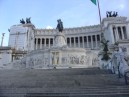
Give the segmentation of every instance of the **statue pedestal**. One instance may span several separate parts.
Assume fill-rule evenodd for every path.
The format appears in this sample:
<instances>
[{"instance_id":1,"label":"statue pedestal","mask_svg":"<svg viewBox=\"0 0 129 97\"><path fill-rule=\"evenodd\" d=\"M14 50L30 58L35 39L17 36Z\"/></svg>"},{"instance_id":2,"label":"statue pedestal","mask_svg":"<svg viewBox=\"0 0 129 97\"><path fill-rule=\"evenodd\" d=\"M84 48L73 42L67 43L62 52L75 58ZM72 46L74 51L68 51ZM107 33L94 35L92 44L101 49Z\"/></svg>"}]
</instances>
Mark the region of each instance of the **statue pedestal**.
<instances>
[{"instance_id":1,"label":"statue pedestal","mask_svg":"<svg viewBox=\"0 0 129 97\"><path fill-rule=\"evenodd\" d=\"M67 46L65 37L64 33L60 32L57 32L54 39L54 45L52 46L56 47L60 47Z\"/></svg>"}]
</instances>

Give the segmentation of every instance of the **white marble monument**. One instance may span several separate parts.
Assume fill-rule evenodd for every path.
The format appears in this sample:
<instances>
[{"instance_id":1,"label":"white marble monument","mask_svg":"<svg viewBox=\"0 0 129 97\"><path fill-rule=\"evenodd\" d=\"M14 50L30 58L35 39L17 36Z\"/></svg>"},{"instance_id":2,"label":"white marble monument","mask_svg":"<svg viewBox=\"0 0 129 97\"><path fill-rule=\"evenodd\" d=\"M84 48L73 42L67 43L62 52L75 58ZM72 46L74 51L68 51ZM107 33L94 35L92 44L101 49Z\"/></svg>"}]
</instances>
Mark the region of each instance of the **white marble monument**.
<instances>
[{"instance_id":1,"label":"white marble monument","mask_svg":"<svg viewBox=\"0 0 129 97\"><path fill-rule=\"evenodd\" d=\"M72 65L77 66L73 64L75 63L80 63L77 65L81 64L80 58L82 53L86 58L81 57L90 63L88 63L82 66L90 67L88 66L93 66L94 63L98 63L98 57L97 59L98 50L100 50L101 32L101 26L99 25L86 26L80 27L68 28L64 28L62 32L58 33L59 31L56 29L48 29L40 28L42 29L37 28L31 23L26 23L28 24L23 24L13 25L9 30L10 33L9 38L9 45L11 48L11 52L13 53L5 55L7 56L11 55L10 60L7 64L12 64L10 66L11 66L19 68L38 68L42 67L45 68L45 66L49 65L49 67L54 67L54 64L58 63L59 66L63 66L72 64ZM102 21L102 29L106 40L109 40L109 46L117 42L121 45L119 46L125 47L127 51L128 54L129 50L129 22L127 18L128 17L107 17L109 18L104 18ZM14 60L13 55L16 55L14 51L15 48L15 51L20 51L20 60ZM5 65L4 64L3 60L5 59L2 57L0 59L1 63L2 61L1 66ZM25 54L21 54L21 51L27 53ZM0 53L0 56L3 56L3 53ZM68 57L67 62L65 57ZM27 63L32 62L32 65ZM0 51L1 52L3 52L3 50ZM13 62L15 65L11 63ZM16 65L19 64L21 65Z\"/></svg>"},{"instance_id":2,"label":"white marble monument","mask_svg":"<svg viewBox=\"0 0 129 97\"><path fill-rule=\"evenodd\" d=\"M12 68L15 69L23 69L27 68L32 69L45 69L62 68L81 68L94 67L98 65L95 65L97 60L97 54L93 53L91 50L87 50L87 51L83 48L69 48L67 45L65 35L63 32L63 28L61 32L59 28L58 30L56 30L54 41L54 45L50 48L46 48L38 50L34 50L30 52L24 57L20 60L16 61L12 63Z\"/></svg>"}]
</instances>

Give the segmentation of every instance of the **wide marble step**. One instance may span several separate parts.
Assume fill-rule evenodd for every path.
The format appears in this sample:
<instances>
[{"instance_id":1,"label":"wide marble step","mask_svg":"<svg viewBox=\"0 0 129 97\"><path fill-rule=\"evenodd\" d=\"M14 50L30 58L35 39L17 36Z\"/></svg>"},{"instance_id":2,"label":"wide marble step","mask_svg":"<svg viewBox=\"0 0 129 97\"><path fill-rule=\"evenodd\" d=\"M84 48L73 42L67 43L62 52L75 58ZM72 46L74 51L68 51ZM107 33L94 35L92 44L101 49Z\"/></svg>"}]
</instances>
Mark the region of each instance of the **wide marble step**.
<instances>
[{"instance_id":1,"label":"wide marble step","mask_svg":"<svg viewBox=\"0 0 129 97\"><path fill-rule=\"evenodd\" d=\"M0 95L9 97L11 96L14 97L18 97L16 96L21 97L65 97L63 96L68 97L95 97L96 94L96 96L105 97L121 97L119 96L126 97L124 96L128 97L129 95L129 87L125 86L119 86L115 87L97 87L81 88L76 89L70 88L69 89L63 88L53 88L49 89L45 88L14 88L10 89L12 88L1 89L2 94Z\"/></svg>"},{"instance_id":2,"label":"wide marble step","mask_svg":"<svg viewBox=\"0 0 129 97\"><path fill-rule=\"evenodd\" d=\"M129 97L129 86L126 86L123 78L118 78L118 75L112 74L110 70L101 70L98 68L90 68L86 69L82 68L84 69L63 69L43 70L33 70L28 69L24 70L0 70L0 97Z\"/></svg>"},{"instance_id":3,"label":"wide marble step","mask_svg":"<svg viewBox=\"0 0 129 97\"><path fill-rule=\"evenodd\" d=\"M111 74L112 73L111 70L101 70L98 68L73 68L71 69L47 69L49 70L43 69L30 69L16 70L0 70L0 76L7 76L5 75L10 76L20 75L18 76L23 75L32 76L43 75L47 75L45 76L49 75L47 76L52 75L50 76L57 75L55 76L60 75L88 75L103 74Z\"/></svg>"},{"instance_id":4,"label":"wide marble step","mask_svg":"<svg viewBox=\"0 0 129 97\"><path fill-rule=\"evenodd\" d=\"M40 76L42 75L38 76L23 76L19 75L19 76L14 75L16 76L11 76L1 77L0 82L0 87L22 87L20 88L27 87L46 87L50 88L55 87L71 87L75 88L73 87L86 86L97 86L110 85L115 86L120 85L124 85L125 83L124 84L124 79L122 78L118 78L116 75L112 74L105 74L107 75L101 74L97 74L99 75L70 75L54 76Z\"/></svg>"}]
</instances>

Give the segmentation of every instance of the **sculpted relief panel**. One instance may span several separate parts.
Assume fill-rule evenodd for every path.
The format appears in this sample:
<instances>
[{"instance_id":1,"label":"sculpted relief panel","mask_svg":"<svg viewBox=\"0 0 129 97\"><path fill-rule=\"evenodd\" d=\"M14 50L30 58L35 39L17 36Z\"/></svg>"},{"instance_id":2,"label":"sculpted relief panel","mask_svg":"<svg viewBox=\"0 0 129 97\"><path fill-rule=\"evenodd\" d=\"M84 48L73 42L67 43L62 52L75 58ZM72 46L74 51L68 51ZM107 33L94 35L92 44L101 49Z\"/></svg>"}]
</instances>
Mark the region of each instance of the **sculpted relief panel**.
<instances>
[{"instance_id":1,"label":"sculpted relief panel","mask_svg":"<svg viewBox=\"0 0 129 97\"><path fill-rule=\"evenodd\" d=\"M59 64L59 52L52 52L51 55L52 60L52 64Z\"/></svg>"},{"instance_id":2,"label":"sculpted relief panel","mask_svg":"<svg viewBox=\"0 0 129 97\"><path fill-rule=\"evenodd\" d=\"M49 53L44 53L38 52L36 55L35 53L30 56L28 56L25 58L21 60L19 68L28 68L32 69L37 68L42 68L46 67L50 64L50 60Z\"/></svg>"},{"instance_id":3,"label":"sculpted relief panel","mask_svg":"<svg viewBox=\"0 0 129 97\"><path fill-rule=\"evenodd\" d=\"M81 55L77 54L68 54L66 57L66 54L63 54L62 57L62 64L69 64L82 65L86 65L86 63L91 63L87 61L92 61L88 59L90 58L90 57L83 54L84 55L79 54Z\"/></svg>"},{"instance_id":4,"label":"sculpted relief panel","mask_svg":"<svg viewBox=\"0 0 129 97\"><path fill-rule=\"evenodd\" d=\"M82 66L87 67L95 66L95 65L97 62L97 56L95 56L95 54L91 52L87 54L84 52L80 52L78 51L77 53L73 51L66 52L64 51L60 51L56 50L58 51L51 51L53 52L46 51L40 52L40 51L32 53L25 58L24 58L20 61L13 65L15 66L12 67L17 68L22 68L20 69L24 68L35 69L52 68L56 66L58 67L59 66L68 66L66 67L70 66L72 67L72 66L74 67L82 65Z\"/></svg>"}]
</instances>

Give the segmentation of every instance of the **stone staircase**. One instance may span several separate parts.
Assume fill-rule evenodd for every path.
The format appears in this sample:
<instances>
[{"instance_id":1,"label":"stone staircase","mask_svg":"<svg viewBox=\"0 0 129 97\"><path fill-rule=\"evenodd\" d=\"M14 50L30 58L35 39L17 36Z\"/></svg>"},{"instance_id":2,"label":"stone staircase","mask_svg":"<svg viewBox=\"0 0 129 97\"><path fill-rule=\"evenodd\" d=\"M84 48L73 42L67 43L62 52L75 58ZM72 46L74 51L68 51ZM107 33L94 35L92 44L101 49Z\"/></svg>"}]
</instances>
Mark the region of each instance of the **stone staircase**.
<instances>
[{"instance_id":1,"label":"stone staircase","mask_svg":"<svg viewBox=\"0 0 129 97\"><path fill-rule=\"evenodd\" d=\"M101 70L98 68L77 68L73 69L58 69L38 70L34 69L16 70L0 70L0 97L129 97L129 86L127 85L125 85L124 78L118 78L118 76L114 74L109 70Z\"/></svg>"}]
</instances>

